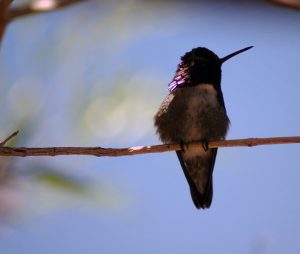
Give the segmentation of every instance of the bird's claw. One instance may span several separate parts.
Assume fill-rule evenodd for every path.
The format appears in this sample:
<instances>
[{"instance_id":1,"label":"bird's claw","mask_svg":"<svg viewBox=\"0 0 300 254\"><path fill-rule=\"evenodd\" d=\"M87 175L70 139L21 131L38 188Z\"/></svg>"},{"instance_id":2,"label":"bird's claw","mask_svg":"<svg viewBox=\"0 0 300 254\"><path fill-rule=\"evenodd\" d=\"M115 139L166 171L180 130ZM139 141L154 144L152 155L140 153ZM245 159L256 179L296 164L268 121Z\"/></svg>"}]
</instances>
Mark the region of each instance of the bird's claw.
<instances>
[{"instance_id":1,"label":"bird's claw","mask_svg":"<svg viewBox=\"0 0 300 254\"><path fill-rule=\"evenodd\" d=\"M205 152L208 151L209 147L208 146L208 142L205 138L202 142L202 146Z\"/></svg>"},{"instance_id":2,"label":"bird's claw","mask_svg":"<svg viewBox=\"0 0 300 254\"><path fill-rule=\"evenodd\" d=\"M189 147L188 148L188 144L182 141L180 143L181 150L184 152L187 151Z\"/></svg>"}]
</instances>

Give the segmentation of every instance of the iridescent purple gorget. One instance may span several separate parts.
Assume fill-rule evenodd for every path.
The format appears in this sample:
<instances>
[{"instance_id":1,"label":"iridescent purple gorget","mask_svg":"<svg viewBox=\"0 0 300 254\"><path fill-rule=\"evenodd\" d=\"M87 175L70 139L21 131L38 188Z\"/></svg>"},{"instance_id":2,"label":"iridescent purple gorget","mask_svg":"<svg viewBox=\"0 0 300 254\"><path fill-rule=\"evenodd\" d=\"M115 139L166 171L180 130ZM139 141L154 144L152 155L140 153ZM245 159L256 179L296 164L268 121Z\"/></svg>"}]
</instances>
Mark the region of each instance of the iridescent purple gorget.
<instances>
[{"instance_id":1,"label":"iridescent purple gorget","mask_svg":"<svg viewBox=\"0 0 300 254\"><path fill-rule=\"evenodd\" d=\"M168 90L171 92L175 91L178 88L180 88L188 86L190 83L190 76L188 72L187 66L186 66L181 63L179 66L178 71L172 81L168 85Z\"/></svg>"}]
</instances>

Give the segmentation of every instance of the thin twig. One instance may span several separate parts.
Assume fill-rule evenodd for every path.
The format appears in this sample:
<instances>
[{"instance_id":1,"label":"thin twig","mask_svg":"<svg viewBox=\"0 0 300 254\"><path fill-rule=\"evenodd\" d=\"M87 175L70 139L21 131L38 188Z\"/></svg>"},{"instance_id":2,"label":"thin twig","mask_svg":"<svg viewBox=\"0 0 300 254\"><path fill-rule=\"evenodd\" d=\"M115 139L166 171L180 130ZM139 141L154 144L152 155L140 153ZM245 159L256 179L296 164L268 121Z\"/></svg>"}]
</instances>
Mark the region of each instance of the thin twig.
<instances>
[{"instance_id":1,"label":"thin twig","mask_svg":"<svg viewBox=\"0 0 300 254\"><path fill-rule=\"evenodd\" d=\"M2 147L11 139L17 135L18 135L19 131L16 131L9 136L3 141L0 143L0 147Z\"/></svg>"},{"instance_id":2,"label":"thin twig","mask_svg":"<svg viewBox=\"0 0 300 254\"><path fill-rule=\"evenodd\" d=\"M91 155L100 157L101 156L124 156L141 154L152 153L157 153L170 151L181 150L181 146L178 144L169 144L165 145L143 146L125 148L113 148L91 147L48 147L44 148L8 147L0 147L0 156L17 156L21 157L32 156L48 156L71 155ZM226 140L215 141L209 142L208 146L209 148L226 147L236 147L245 146L250 147L260 145L285 144L292 143L300 143L300 136L295 137L286 137L264 138L250 138L246 139ZM189 148L198 147L202 146L201 142L187 144Z\"/></svg>"},{"instance_id":3,"label":"thin twig","mask_svg":"<svg viewBox=\"0 0 300 254\"><path fill-rule=\"evenodd\" d=\"M32 2L27 4L21 5L11 8L10 7L9 14L9 21L11 21L17 18L29 15L36 14L53 11L72 5L78 3L87 1L89 0L40 0L38 1Z\"/></svg>"}]
</instances>

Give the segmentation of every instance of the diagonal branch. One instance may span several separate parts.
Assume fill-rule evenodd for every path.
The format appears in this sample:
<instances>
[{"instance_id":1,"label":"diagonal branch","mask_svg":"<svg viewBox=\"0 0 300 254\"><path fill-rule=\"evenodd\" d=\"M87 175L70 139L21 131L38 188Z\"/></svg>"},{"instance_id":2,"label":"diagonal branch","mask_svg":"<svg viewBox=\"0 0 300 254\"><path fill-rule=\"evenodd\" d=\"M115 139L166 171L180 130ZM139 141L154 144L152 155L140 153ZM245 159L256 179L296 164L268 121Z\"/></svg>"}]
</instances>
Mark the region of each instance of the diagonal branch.
<instances>
[{"instance_id":1,"label":"diagonal branch","mask_svg":"<svg viewBox=\"0 0 300 254\"><path fill-rule=\"evenodd\" d=\"M11 21L17 18L29 15L36 14L53 11L54 11L77 3L89 1L87 0L41 0L11 8L10 7L9 14L9 21Z\"/></svg>"},{"instance_id":2,"label":"diagonal branch","mask_svg":"<svg viewBox=\"0 0 300 254\"><path fill-rule=\"evenodd\" d=\"M126 148L113 148L91 147L53 147L37 148L15 147L0 147L0 156L17 156L21 157L32 156L47 156L70 155L91 155L100 157L103 156L125 156L141 154L152 153L157 153L170 151L181 150L181 146L178 144L169 144L165 145L141 146ZM292 143L300 143L300 135L295 137L285 137L263 138L251 138L245 139L225 140L215 141L209 142L208 146L209 148L226 147L238 147L245 146L250 147L260 145L285 144ZM201 142L187 144L189 148L196 147L203 147Z\"/></svg>"},{"instance_id":3,"label":"diagonal branch","mask_svg":"<svg viewBox=\"0 0 300 254\"><path fill-rule=\"evenodd\" d=\"M13 0L0 0L0 45L2 40L7 24L11 21L17 18L29 15L53 11L78 3L88 1L90 0L41 0L13 7L9 7Z\"/></svg>"}]
</instances>

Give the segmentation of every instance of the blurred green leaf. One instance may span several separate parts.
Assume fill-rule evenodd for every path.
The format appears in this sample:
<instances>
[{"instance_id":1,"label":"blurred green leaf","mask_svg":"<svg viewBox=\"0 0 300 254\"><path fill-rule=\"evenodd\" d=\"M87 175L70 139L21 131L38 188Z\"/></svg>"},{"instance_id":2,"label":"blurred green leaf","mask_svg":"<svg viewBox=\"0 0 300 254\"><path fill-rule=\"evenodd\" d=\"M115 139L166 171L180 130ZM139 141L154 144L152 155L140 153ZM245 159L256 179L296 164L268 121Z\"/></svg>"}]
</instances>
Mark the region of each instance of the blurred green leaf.
<instances>
[{"instance_id":1,"label":"blurred green leaf","mask_svg":"<svg viewBox=\"0 0 300 254\"><path fill-rule=\"evenodd\" d=\"M58 172L51 171L47 170L39 173L34 177L36 178L43 183L45 183L51 185L56 188L59 188L63 190L82 195L87 194L89 187L84 183L78 179L74 179L74 177Z\"/></svg>"}]
</instances>

